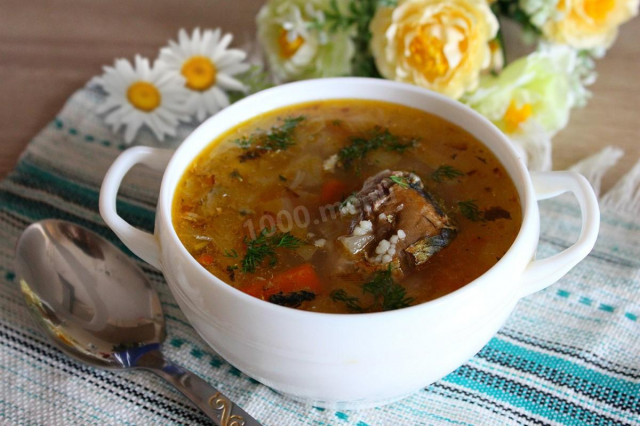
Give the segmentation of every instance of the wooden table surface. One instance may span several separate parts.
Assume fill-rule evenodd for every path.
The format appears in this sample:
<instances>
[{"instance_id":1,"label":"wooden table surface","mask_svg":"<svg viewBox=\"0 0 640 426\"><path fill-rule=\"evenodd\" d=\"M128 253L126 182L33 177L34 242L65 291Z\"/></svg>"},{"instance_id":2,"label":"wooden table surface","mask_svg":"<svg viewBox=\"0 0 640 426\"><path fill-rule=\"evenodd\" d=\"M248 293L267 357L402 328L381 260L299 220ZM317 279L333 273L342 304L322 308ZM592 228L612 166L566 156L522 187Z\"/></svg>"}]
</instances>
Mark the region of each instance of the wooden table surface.
<instances>
[{"instance_id":1,"label":"wooden table surface","mask_svg":"<svg viewBox=\"0 0 640 426\"><path fill-rule=\"evenodd\" d=\"M156 57L158 49L170 39L176 39L179 28L221 28L235 35L234 46L241 46L253 39L255 32L254 18L262 2L255 0L113 0L106 2L86 0L0 0L0 137L0 178L6 175L14 166L20 153L33 136L56 116L67 98L93 76L101 73L102 66L112 64L117 57L133 58L136 53L152 58ZM636 18L622 27L617 41L604 58L597 62L598 79L592 87L593 97L585 108L574 111L568 126L554 138L554 169L563 169L608 145L621 147L626 154L604 180L603 191L608 188L640 158L640 19Z\"/></svg>"}]
</instances>

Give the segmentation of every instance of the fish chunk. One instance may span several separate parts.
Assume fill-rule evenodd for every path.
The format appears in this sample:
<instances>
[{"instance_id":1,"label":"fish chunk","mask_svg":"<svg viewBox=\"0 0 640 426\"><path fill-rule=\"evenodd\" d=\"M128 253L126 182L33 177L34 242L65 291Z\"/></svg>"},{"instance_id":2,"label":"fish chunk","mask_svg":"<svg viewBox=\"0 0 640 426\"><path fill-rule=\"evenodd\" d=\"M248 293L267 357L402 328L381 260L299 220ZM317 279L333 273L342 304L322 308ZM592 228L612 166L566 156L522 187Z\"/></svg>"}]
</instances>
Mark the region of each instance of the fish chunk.
<instances>
[{"instance_id":1,"label":"fish chunk","mask_svg":"<svg viewBox=\"0 0 640 426\"><path fill-rule=\"evenodd\" d=\"M385 170L367 179L364 183L362 189L347 201L351 206L342 212L353 215L347 234L338 238L352 262L353 267L362 272L386 269L391 265L395 278L399 279L427 262L430 258L449 244L456 235L456 228L450 219L434 199L425 189L421 178L412 172Z\"/></svg>"}]
</instances>

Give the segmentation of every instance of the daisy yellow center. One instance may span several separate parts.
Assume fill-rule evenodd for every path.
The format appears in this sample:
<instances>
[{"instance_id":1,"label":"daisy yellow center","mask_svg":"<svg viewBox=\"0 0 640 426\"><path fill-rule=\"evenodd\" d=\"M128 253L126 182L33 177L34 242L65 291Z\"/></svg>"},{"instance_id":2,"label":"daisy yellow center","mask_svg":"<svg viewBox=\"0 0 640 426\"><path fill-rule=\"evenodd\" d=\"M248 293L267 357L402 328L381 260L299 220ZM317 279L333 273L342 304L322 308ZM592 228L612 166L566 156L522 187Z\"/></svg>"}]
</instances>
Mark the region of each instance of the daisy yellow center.
<instances>
[{"instance_id":1,"label":"daisy yellow center","mask_svg":"<svg viewBox=\"0 0 640 426\"><path fill-rule=\"evenodd\" d=\"M280 56L285 59L288 59L294 55L302 45L305 39L298 35L292 41L289 36L289 32L283 28L281 28L278 38L278 43L280 52Z\"/></svg>"},{"instance_id":2,"label":"daisy yellow center","mask_svg":"<svg viewBox=\"0 0 640 426\"><path fill-rule=\"evenodd\" d=\"M193 90L200 91L204 91L208 89L216 83L217 69L214 63L209 58L202 56L194 56L185 61L181 69L181 73L185 78L187 87Z\"/></svg>"},{"instance_id":3,"label":"daisy yellow center","mask_svg":"<svg viewBox=\"0 0 640 426\"><path fill-rule=\"evenodd\" d=\"M432 82L437 78L446 74L449 69L449 64L444 52L444 42L440 39L429 34L429 28L426 26L421 26L418 30L415 36L409 43L409 60L415 68L420 70L424 76L428 81Z\"/></svg>"},{"instance_id":4,"label":"daisy yellow center","mask_svg":"<svg viewBox=\"0 0 640 426\"><path fill-rule=\"evenodd\" d=\"M583 5L585 13L592 19L596 21L600 21L605 19L609 12L611 12L615 6L615 0L585 0Z\"/></svg>"},{"instance_id":5,"label":"daisy yellow center","mask_svg":"<svg viewBox=\"0 0 640 426\"><path fill-rule=\"evenodd\" d=\"M157 88L153 84L143 81L137 81L129 86L127 93L127 100L136 108L146 112L150 112L156 109L161 104L161 94Z\"/></svg>"},{"instance_id":6,"label":"daisy yellow center","mask_svg":"<svg viewBox=\"0 0 640 426\"><path fill-rule=\"evenodd\" d=\"M516 131L519 127L521 123L525 122L532 114L532 108L531 104L527 103L524 104L520 107L517 106L514 100L511 101L504 115L503 120L505 124L505 131L508 133L512 133Z\"/></svg>"}]
</instances>

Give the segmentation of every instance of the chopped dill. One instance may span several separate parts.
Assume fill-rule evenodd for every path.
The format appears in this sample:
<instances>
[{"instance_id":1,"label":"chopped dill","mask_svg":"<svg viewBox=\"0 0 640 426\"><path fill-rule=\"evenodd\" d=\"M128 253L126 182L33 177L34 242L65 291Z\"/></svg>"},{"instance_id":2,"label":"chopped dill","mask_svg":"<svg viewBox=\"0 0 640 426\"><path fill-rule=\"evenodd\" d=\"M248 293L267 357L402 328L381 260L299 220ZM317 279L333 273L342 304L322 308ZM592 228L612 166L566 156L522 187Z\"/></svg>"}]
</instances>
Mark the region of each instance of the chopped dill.
<instances>
[{"instance_id":1,"label":"chopped dill","mask_svg":"<svg viewBox=\"0 0 640 426\"><path fill-rule=\"evenodd\" d=\"M468 201L458 202L458 207L461 213L468 219L475 222L481 222L494 221L502 219L509 220L511 219L511 214L506 210L499 206L495 206L482 210L479 209L474 200L470 200Z\"/></svg>"},{"instance_id":2,"label":"chopped dill","mask_svg":"<svg viewBox=\"0 0 640 426\"><path fill-rule=\"evenodd\" d=\"M227 250L225 248L224 252L224 256L226 257L233 258L238 258L239 255L235 249Z\"/></svg>"},{"instance_id":3,"label":"chopped dill","mask_svg":"<svg viewBox=\"0 0 640 426\"><path fill-rule=\"evenodd\" d=\"M256 132L248 136L244 136L234 141L238 146L249 151L240 156L240 162L257 158L268 151L274 151L285 150L289 147L296 144L293 135L296 128L305 118L303 115L295 117L288 117L283 119L283 123L279 126L274 126L266 132L262 131Z\"/></svg>"},{"instance_id":4,"label":"chopped dill","mask_svg":"<svg viewBox=\"0 0 640 426\"><path fill-rule=\"evenodd\" d=\"M246 149L250 147L253 144L254 140L252 137L242 136L244 137L234 140L234 142L241 148Z\"/></svg>"},{"instance_id":5,"label":"chopped dill","mask_svg":"<svg viewBox=\"0 0 640 426\"><path fill-rule=\"evenodd\" d=\"M407 178L403 176L400 176L392 175L388 178L403 188L409 188L409 184Z\"/></svg>"},{"instance_id":6,"label":"chopped dill","mask_svg":"<svg viewBox=\"0 0 640 426\"><path fill-rule=\"evenodd\" d=\"M343 302L351 312L363 312L363 308L360 305L359 299L354 296L349 296L347 292L343 289L338 289L333 291L332 291L330 295L331 299L335 302Z\"/></svg>"},{"instance_id":7,"label":"chopped dill","mask_svg":"<svg viewBox=\"0 0 640 426\"><path fill-rule=\"evenodd\" d=\"M414 301L414 299L406 296L406 289L393 281L391 266L385 270L377 271L374 275L371 280L362 285L363 292L371 294L374 299L373 304L367 307L362 307L359 298L348 294L344 289L334 290L330 295L333 301L338 302L343 302L350 311L355 312L369 312L386 311L398 309L410 306Z\"/></svg>"},{"instance_id":8,"label":"chopped dill","mask_svg":"<svg viewBox=\"0 0 640 426\"><path fill-rule=\"evenodd\" d=\"M472 221L483 221L483 216L474 200L468 200L459 202L458 201L458 206L460 213L468 219Z\"/></svg>"},{"instance_id":9,"label":"chopped dill","mask_svg":"<svg viewBox=\"0 0 640 426\"><path fill-rule=\"evenodd\" d=\"M369 133L368 137L351 137L350 144L340 149L338 156L340 163L345 169L349 169L353 164L365 158L368 153L377 149L383 148L387 151L394 151L402 153L408 149L414 147L417 142L415 138L400 137L389 132L389 130L376 126Z\"/></svg>"},{"instance_id":10,"label":"chopped dill","mask_svg":"<svg viewBox=\"0 0 640 426\"><path fill-rule=\"evenodd\" d=\"M238 265L236 264L232 265L228 265L226 268L226 271L230 280L231 281L235 281L235 272L238 268Z\"/></svg>"},{"instance_id":11,"label":"chopped dill","mask_svg":"<svg viewBox=\"0 0 640 426\"><path fill-rule=\"evenodd\" d=\"M452 180L465 174L463 172L451 166L447 165L440 165L431 175L432 179L437 182L442 182L445 180Z\"/></svg>"},{"instance_id":12,"label":"chopped dill","mask_svg":"<svg viewBox=\"0 0 640 426\"><path fill-rule=\"evenodd\" d=\"M276 248L282 248L293 249L301 246L304 242L287 232L285 233L277 232L270 235L273 231L266 228L263 228L259 235L254 239L248 239L245 235L244 242L248 248L242 262L242 271L251 273L267 259L269 266L274 266L277 262Z\"/></svg>"},{"instance_id":13,"label":"chopped dill","mask_svg":"<svg viewBox=\"0 0 640 426\"><path fill-rule=\"evenodd\" d=\"M406 296L406 289L402 286L394 282L391 273L391 265L385 270L376 272L372 280L366 283L362 287L364 292L372 294L375 300L374 304L375 310L388 311L410 306L414 299Z\"/></svg>"}]
</instances>

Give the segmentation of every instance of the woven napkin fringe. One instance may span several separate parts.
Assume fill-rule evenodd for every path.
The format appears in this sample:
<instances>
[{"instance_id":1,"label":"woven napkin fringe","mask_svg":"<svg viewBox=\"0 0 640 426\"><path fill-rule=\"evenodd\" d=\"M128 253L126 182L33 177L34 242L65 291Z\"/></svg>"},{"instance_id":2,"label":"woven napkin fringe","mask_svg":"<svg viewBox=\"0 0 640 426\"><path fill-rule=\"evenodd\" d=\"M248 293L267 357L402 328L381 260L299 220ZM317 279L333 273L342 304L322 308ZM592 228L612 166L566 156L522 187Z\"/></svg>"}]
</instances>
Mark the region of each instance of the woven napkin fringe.
<instances>
[{"instance_id":1,"label":"woven napkin fringe","mask_svg":"<svg viewBox=\"0 0 640 426\"><path fill-rule=\"evenodd\" d=\"M620 148L609 146L597 153L582 160L571 167L569 169L581 174L587 178L591 184L597 196L600 196L602 180L604 176L618 161L622 157L624 153Z\"/></svg>"},{"instance_id":2,"label":"woven napkin fringe","mask_svg":"<svg viewBox=\"0 0 640 426\"><path fill-rule=\"evenodd\" d=\"M635 165L626 175L622 176L614 186L605 194L601 194L601 185L604 175L615 166L624 153L620 148L608 146L597 153L582 160L568 169L584 175L593 187L595 192L600 198L600 202L601 208L632 213L636 213L640 212L640 159Z\"/></svg>"},{"instance_id":3,"label":"woven napkin fringe","mask_svg":"<svg viewBox=\"0 0 640 426\"><path fill-rule=\"evenodd\" d=\"M617 184L606 194L602 197L601 204L613 210L619 211L623 211L636 214L640 213L640 159L631 170L617 182Z\"/></svg>"}]
</instances>

